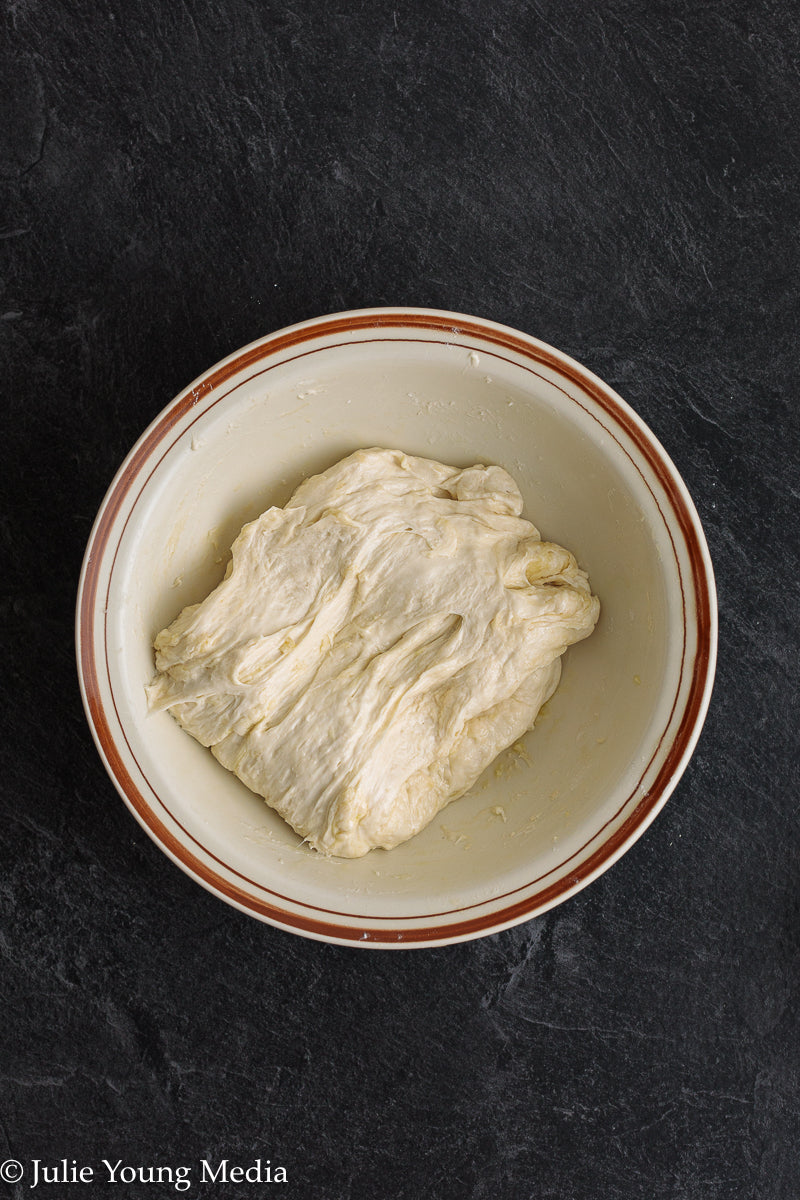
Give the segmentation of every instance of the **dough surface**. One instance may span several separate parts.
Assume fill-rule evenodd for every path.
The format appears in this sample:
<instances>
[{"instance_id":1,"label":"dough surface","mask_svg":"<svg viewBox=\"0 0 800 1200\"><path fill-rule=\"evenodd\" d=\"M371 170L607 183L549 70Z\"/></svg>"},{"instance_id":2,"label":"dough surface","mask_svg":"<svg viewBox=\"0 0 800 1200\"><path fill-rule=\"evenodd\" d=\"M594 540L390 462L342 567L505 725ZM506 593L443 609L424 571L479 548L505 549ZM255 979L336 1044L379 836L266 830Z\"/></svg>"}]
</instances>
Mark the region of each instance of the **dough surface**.
<instances>
[{"instance_id":1,"label":"dough surface","mask_svg":"<svg viewBox=\"0 0 800 1200\"><path fill-rule=\"evenodd\" d=\"M600 607L570 552L542 540L534 526L520 516L523 501L514 480L501 468L474 466L464 470L390 450L361 450L300 485L284 508L271 508L240 531L225 580L200 604L187 607L155 640L157 674L147 690L151 709L169 709L179 723L287 821L312 847L325 854L356 858L377 847L391 849L421 831L444 806L468 790L491 760L525 732L558 683L562 651L592 632Z\"/></svg>"}]
</instances>

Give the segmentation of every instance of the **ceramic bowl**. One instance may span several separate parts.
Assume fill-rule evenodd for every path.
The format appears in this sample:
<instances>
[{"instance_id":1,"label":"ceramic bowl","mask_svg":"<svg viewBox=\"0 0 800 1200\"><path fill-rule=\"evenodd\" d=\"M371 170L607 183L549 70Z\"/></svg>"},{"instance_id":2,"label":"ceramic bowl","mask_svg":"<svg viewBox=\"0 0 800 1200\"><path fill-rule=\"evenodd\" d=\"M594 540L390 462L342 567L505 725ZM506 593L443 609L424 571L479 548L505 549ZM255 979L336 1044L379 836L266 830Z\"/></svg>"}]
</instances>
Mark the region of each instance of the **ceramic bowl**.
<instances>
[{"instance_id":1,"label":"ceramic bowl","mask_svg":"<svg viewBox=\"0 0 800 1200\"><path fill-rule=\"evenodd\" d=\"M709 701L716 652L716 603L711 563L695 508L674 466L647 427L608 386L569 357L531 337L485 320L434 310L378 308L323 317L268 335L210 369L167 406L133 448L110 487L90 537L78 596L77 645L80 681L89 722L108 773L135 817L170 858L202 885L242 911L286 930L331 942L374 947L430 946L479 937L532 918L570 897L614 863L646 829L672 792L696 744ZM508 469L522 488L526 514L547 538L569 547L586 570L603 609L596 632L564 655L562 683L530 732L496 761L472 789L407 844L355 860L326 859L307 848L283 821L164 713L149 714L144 689L154 673L153 638L187 604L201 600L223 575L231 544L243 523L287 499L299 482L358 448L373 446L394 448L458 465L497 463Z\"/></svg>"}]
</instances>

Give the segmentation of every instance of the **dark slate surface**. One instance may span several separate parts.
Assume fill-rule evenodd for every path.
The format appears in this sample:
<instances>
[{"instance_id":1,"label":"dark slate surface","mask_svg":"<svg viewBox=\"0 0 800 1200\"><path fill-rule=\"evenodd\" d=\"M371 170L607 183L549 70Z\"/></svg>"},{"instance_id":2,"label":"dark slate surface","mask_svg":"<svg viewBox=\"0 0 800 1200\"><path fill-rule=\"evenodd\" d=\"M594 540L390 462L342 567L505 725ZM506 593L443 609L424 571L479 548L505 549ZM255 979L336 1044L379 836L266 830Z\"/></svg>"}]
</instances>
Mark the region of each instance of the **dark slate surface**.
<instances>
[{"instance_id":1,"label":"dark slate surface","mask_svg":"<svg viewBox=\"0 0 800 1200\"><path fill-rule=\"evenodd\" d=\"M798 253L800 221L800 18L789 0L614 0L594 8L570 3L279 2L6 0L0 44L0 273L3 691L0 1159L19 1159L27 1174L8 1196L289 1196L339 1200L438 1197L471 1200L796 1200L800 1193L798 1110L797 687L798 661ZM475 943L414 953L362 952L303 941L241 916L191 882L142 834L107 780L83 718L73 664L72 613L80 562L93 518L117 465L145 425L196 374L249 340L295 320L353 306L414 303L476 313L531 332L573 354L613 384L649 422L683 472L705 525L718 577L722 629L717 687L700 747L670 804L637 846L596 884L542 919ZM192 1189L103 1184L102 1158L138 1165L193 1165ZM258 1157L286 1167L289 1185L201 1185L201 1159L250 1165ZM62 1160L96 1168L96 1183L30 1188L33 1159Z\"/></svg>"}]
</instances>

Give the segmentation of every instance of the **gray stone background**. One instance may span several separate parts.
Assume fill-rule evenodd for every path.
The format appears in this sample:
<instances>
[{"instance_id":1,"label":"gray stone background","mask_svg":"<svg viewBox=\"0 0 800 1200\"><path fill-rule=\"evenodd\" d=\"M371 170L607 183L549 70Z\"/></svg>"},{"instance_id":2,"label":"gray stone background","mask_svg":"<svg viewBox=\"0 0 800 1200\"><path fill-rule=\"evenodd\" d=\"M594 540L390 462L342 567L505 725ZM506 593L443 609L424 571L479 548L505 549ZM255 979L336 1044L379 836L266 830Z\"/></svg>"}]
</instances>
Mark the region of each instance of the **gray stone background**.
<instances>
[{"instance_id":1,"label":"gray stone background","mask_svg":"<svg viewBox=\"0 0 800 1200\"><path fill-rule=\"evenodd\" d=\"M800 16L788 0L611 0L607 3L229 0L4 0L0 41L0 286L3 704L0 870L0 1160L195 1164L205 1157L285 1164L289 1185L192 1186L191 1196L503 1200L796 1200L800 1193L798 1106L798 261L800 205ZM73 660L72 617L80 562L95 512L120 461L147 423L194 376L244 343L293 321L350 307L403 304L442 307L495 319L537 335L580 359L622 393L659 436L689 485L706 529L720 589L721 639L716 691L699 749L669 805L636 847L594 885L541 919L475 943L412 953L370 953L313 943L255 923L204 892L171 864L136 825L105 775L82 714ZM52 1185L29 1191L30 1175L0 1196L170 1195L154 1186Z\"/></svg>"}]
</instances>

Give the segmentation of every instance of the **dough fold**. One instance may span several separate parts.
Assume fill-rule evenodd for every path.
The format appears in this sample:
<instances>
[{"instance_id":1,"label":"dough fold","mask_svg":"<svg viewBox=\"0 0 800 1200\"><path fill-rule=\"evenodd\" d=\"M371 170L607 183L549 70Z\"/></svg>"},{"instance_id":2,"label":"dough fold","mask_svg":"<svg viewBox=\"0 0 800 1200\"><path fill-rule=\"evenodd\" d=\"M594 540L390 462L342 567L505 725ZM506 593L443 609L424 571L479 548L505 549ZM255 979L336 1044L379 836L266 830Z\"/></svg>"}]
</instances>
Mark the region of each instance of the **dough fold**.
<instances>
[{"instance_id":1,"label":"dough fold","mask_svg":"<svg viewBox=\"0 0 800 1200\"><path fill-rule=\"evenodd\" d=\"M325 854L356 858L377 847L390 849L421 831L444 806L468 790L488 764L527 730L559 681L561 653L592 632L600 611L585 574L568 551L544 541L522 515L522 498L514 481L502 468L474 466L464 470L390 450L372 449L357 452L301 485L283 509L272 508L244 527L234 543L227 576L201 604L188 607L155 640L157 674L147 690L151 709L169 709L178 722L286 820L312 847Z\"/></svg>"}]
</instances>

